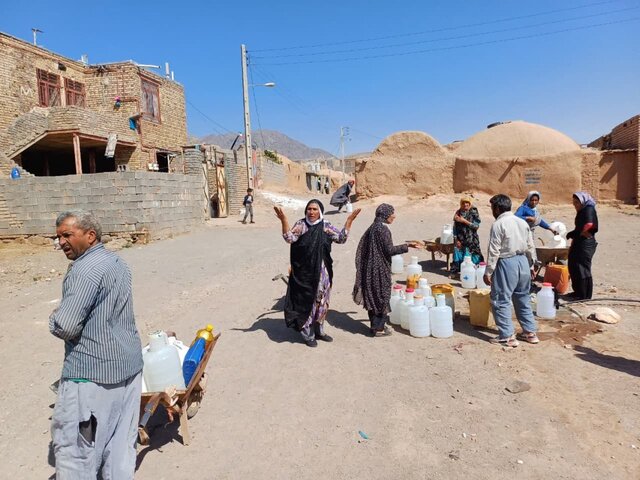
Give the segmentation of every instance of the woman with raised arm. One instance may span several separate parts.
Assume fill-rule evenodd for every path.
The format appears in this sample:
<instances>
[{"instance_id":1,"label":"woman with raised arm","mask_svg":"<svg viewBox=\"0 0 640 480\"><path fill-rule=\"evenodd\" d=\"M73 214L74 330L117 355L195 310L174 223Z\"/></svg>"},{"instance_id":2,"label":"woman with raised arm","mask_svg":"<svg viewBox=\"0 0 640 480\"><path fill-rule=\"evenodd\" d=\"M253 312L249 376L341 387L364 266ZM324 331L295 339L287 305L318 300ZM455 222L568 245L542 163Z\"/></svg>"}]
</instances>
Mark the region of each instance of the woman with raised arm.
<instances>
[{"instance_id":1,"label":"woman with raised arm","mask_svg":"<svg viewBox=\"0 0 640 480\"><path fill-rule=\"evenodd\" d=\"M290 273L284 308L285 320L288 327L298 329L308 347L317 347L317 340L330 342L334 339L324 332L324 322L329 306L333 275L331 251L332 243L342 244L347 241L351 225L361 210L356 208L346 220L344 228L339 229L323 219L324 207L320 200L315 199L308 202L305 208L305 217L297 221L291 228L282 207L274 207L276 215L281 221L283 239L291 245L290 256Z\"/></svg>"}]
</instances>

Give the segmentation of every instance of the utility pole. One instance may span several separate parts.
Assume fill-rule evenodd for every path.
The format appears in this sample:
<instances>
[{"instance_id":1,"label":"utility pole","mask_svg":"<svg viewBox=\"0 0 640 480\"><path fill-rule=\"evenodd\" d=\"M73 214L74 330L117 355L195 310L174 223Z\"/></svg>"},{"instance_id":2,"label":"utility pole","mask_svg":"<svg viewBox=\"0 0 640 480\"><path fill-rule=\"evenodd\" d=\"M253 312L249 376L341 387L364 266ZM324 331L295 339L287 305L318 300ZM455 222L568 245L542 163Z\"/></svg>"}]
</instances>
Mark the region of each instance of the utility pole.
<instances>
[{"instance_id":1,"label":"utility pole","mask_svg":"<svg viewBox=\"0 0 640 480\"><path fill-rule=\"evenodd\" d=\"M241 48L242 76L243 97L244 117L244 128L245 158L247 173L247 180L248 188L253 188L252 155L251 124L250 122L248 81L247 74L247 60L246 47L242 43Z\"/></svg>"},{"instance_id":2,"label":"utility pole","mask_svg":"<svg viewBox=\"0 0 640 480\"><path fill-rule=\"evenodd\" d=\"M345 172L345 149L344 147L345 137L349 135L349 127L340 127L340 145L341 159L342 175L342 179L344 182L346 177Z\"/></svg>"}]
</instances>

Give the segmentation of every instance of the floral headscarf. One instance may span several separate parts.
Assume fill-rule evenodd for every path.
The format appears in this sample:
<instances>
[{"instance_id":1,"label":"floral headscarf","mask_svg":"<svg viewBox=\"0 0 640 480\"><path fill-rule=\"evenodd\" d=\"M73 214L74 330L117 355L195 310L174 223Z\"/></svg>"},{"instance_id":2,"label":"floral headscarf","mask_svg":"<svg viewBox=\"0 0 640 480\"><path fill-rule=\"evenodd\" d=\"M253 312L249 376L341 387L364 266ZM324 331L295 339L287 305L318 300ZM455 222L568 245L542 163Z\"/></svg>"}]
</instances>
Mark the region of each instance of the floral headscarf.
<instances>
[{"instance_id":1,"label":"floral headscarf","mask_svg":"<svg viewBox=\"0 0 640 480\"><path fill-rule=\"evenodd\" d=\"M378 206L375 213L376 213L376 220L380 219L382 221L386 221L389 217L395 213L395 210L393 206L385 203L383 203Z\"/></svg>"}]
</instances>

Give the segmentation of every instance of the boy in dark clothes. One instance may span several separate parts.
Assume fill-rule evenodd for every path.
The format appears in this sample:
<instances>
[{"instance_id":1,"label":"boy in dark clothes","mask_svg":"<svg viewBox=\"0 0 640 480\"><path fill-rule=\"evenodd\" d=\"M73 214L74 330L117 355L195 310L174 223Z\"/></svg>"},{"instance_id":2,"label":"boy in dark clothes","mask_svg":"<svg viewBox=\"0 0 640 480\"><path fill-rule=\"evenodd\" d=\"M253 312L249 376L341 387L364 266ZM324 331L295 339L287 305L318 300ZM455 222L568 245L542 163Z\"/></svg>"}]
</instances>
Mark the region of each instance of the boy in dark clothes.
<instances>
[{"instance_id":1,"label":"boy in dark clothes","mask_svg":"<svg viewBox=\"0 0 640 480\"><path fill-rule=\"evenodd\" d=\"M245 196L243 200L243 205L245 208L245 214L242 223L246 225L247 216L251 215L250 216L250 223L254 223L253 210L253 200L254 202L253 193L253 188L248 188Z\"/></svg>"}]
</instances>

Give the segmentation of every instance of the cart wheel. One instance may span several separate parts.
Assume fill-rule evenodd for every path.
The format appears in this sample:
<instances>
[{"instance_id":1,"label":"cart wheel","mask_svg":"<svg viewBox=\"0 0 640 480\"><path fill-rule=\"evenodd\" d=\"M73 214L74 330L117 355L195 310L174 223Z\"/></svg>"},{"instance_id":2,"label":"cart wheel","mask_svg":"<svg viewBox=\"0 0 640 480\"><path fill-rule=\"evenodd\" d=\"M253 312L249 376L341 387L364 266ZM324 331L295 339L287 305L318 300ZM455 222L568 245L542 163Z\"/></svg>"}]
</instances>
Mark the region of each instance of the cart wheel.
<instances>
[{"instance_id":1,"label":"cart wheel","mask_svg":"<svg viewBox=\"0 0 640 480\"><path fill-rule=\"evenodd\" d=\"M190 419L196 415L199 410L201 404L202 394L201 392L194 392L192 395L192 399L187 408L187 418Z\"/></svg>"},{"instance_id":2,"label":"cart wheel","mask_svg":"<svg viewBox=\"0 0 640 480\"><path fill-rule=\"evenodd\" d=\"M203 397L206 390L207 378L207 374L203 373L202 377L192 392L191 397L189 404L187 408L187 418L190 419L195 416L199 409Z\"/></svg>"},{"instance_id":3,"label":"cart wheel","mask_svg":"<svg viewBox=\"0 0 640 480\"><path fill-rule=\"evenodd\" d=\"M138 427L138 444L142 446L148 446L150 438L148 434L145 429L146 428L140 427Z\"/></svg>"}]
</instances>

